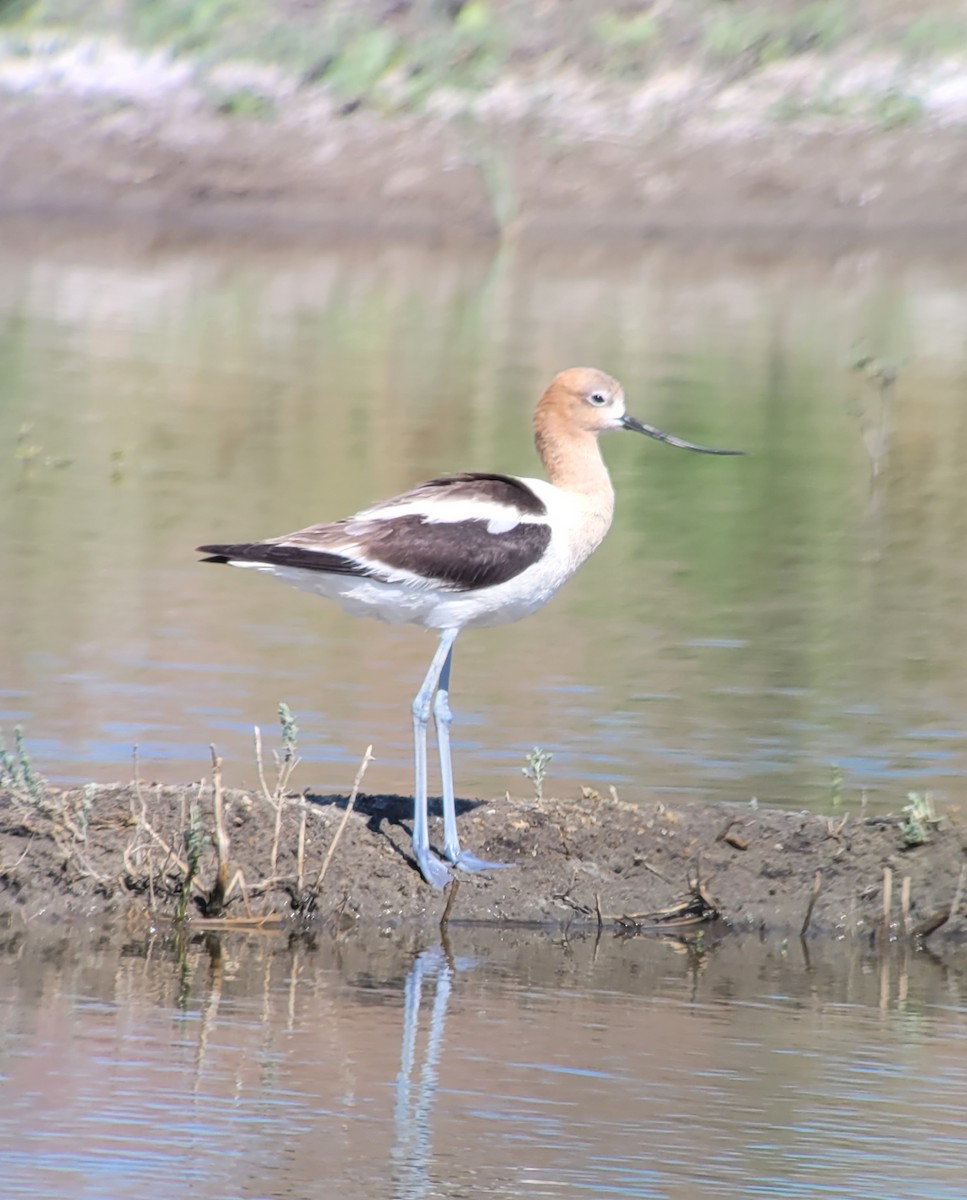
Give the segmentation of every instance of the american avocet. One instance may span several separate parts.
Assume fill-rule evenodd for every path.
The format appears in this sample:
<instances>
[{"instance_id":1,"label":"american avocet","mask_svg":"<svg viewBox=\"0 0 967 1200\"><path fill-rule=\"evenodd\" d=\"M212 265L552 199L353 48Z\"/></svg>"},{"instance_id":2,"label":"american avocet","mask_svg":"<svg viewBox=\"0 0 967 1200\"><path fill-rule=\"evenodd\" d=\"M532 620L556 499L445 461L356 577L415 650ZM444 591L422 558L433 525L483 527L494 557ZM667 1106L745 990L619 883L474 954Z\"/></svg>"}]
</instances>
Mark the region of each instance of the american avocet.
<instances>
[{"instance_id":1,"label":"american avocet","mask_svg":"<svg viewBox=\"0 0 967 1200\"><path fill-rule=\"evenodd\" d=\"M558 374L538 401L534 418L535 444L549 481L488 473L465 473L439 477L343 520L316 525L267 541L199 546L207 561L266 571L294 586L335 600L347 611L396 623L413 623L439 631L439 644L412 706L415 752L415 785L412 842L415 859L425 879L439 889L449 880L448 870L430 849L427 814L427 723L433 712L441 768L445 858L456 867L471 872L504 865L484 861L459 847L449 737L452 718L448 698L453 644L463 627L508 624L532 613L546 603L602 541L612 522L615 494L597 443L599 433L628 429L684 449L722 455L742 452L704 447L673 437L626 414L623 389L617 381L596 369L573 368Z\"/></svg>"}]
</instances>

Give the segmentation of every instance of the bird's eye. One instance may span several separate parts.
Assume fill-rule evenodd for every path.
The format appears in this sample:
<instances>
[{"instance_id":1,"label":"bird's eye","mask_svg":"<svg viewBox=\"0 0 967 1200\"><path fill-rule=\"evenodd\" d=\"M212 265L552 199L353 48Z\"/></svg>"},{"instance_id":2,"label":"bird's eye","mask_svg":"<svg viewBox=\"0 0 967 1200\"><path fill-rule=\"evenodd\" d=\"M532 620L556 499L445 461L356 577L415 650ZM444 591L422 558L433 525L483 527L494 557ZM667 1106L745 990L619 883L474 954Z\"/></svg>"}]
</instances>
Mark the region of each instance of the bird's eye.
<instances>
[{"instance_id":1,"label":"bird's eye","mask_svg":"<svg viewBox=\"0 0 967 1200\"><path fill-rule=\"evenodd\" d=\"M608 396L604 393L600 391L594 391L588 397L588 402L595 406L604 406L608 401Z\"/></svg>"}]
</instances>

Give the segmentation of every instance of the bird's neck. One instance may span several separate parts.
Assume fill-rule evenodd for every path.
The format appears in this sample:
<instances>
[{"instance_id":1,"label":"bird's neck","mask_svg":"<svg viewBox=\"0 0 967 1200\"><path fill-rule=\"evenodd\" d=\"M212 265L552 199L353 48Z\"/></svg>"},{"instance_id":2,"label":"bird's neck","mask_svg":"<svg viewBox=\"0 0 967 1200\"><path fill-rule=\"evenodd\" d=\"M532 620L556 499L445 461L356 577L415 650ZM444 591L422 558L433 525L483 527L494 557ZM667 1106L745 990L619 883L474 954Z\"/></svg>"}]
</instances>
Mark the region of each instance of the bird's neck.
<instances>
[{"instance_id":1,"label":"bird's neck","mask_svg":"<svg viewBox=\"0 0 967 1200\"><path fill-rule=\"evenodd\" d=\"M555 486L565 491L585 497L609 511L613 508L614 494L609 474L601 455L597 437L590 433L566 427L555 427L555 423L544 421L535 427L535 444L548 479Z\"/></svg>"}]
</instances>

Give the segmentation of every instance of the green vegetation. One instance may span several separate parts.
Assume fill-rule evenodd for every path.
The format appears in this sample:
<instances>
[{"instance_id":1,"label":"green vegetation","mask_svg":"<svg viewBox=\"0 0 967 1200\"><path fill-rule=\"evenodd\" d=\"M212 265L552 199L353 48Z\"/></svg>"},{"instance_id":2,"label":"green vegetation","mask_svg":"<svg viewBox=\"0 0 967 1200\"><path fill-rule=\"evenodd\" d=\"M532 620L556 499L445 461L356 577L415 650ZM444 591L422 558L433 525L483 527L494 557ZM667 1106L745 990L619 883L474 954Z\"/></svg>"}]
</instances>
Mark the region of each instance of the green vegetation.
<instances>
[{"instance_id":1,"label":"green vegetation","mask_svg":"<svg viewBox=\"0 0 967 1200\"><path fill-rule=\"evenodd\" d=\"M205 54L220 46L242 49L254 41L268 14L260 11L262 6L249 0L163 0L132 0L125 7L127 11L127 33L139 44L164 46L174 54Z\"/></svg>"},{"instance_id":2,"label":"green vegetation","mask_svg":"<svg viewBox=\"0 0 967 1200\"><path fill-rule=\"evenodd\" d=\"M709 56L715 61L741 64L752 67L807 52L832 50L845 40L852 30L851 7L836 0L826 0L791 11L783 5L738 5L724 4L715 6L704 25L704 43Z\"/></svg>"},{"instance_id":3,"label":"green vegetation","mask_svg":"<svg viewBox=\"0 0 967 1200\"><path fill-rule=\"evenodd\" d=\"M200 809L198 803L192 803L189 808L188 824L182 834L186 867L175 913L175 920L183 921L187 914L193 886L202 868L203 853L213 839L203 830Z\"/></svg>"},{"instance_id":4,"label":"green vegetation","mask_svg":"<svg viewBox=\"0 0 967 1200\"><path fill-rule=\"evenodd\" d=\"M640 67L648 52L657 46L662 36L662 27L655 16L647 12L629 16L607 11L591 19L591 32L603 47L605 67L613 73L634 74Z\"/></svg>"},{"instance_id":5,"label":"green vegetation","mask_svg":"<svg viewBox=\"0 0 967 1200\"><path fill-rule=\"evenodd\" d=\"M16 22L28 14L35 4L36 0L0 0L0 25Z\"/></svg>"},{"instance_id":6,"label":"green vegetation","mask_svg":"<svg viewBox=\"0 0 967 1200\"><path fill-rule=\"evenodd\" d=\"M0 0L0 20L24 48L23 34L69 30L73 34L114 35L143 48L194 58L202 68L239 60L271 65L304 86L324 85L353 108L364 102L381 109L416 109L441 88L474 91L492 86L507 70L530 82L562 71L607 79L641 80L663 69L690 66L728 83L767 65L806 54L823 56L848 51L852 62L884 51L918 63L967 51L967 23L956 0L927 0L923 5L857 6L846 0L686 0L663 6L630 0L549 0L537 7L528 0L325 0L307 5L273 0L120 0L109 6L71 0ZM886 128L910 123L920 116L916 101L899 90L883 98L879 120ZM234 116L271 116L266 99L242 91L220 99L220 110ZM799 115L788 106L782 119Z\"/></svg>"},{"instance_id":7,"label":"green vegetation","mask_svg":"<svg viewBox=\"0 0 967 1200\"><path fill-rule=\"evenodd\" d=\"M905 819L900 828L904 838L905 845L912 848L927 843L932 833L938 829L940 823L935 811L933 800L929 793L910 792L907 797L909 802L904 808Z\"/></svg>"},{"instance_id":8,"label":"green vegetation","mask_svg":"<svg viewBox=\"0 0 967 1200\"><path fill-rule=\"evenodd\" d=\"M903 32L901 43L909 56L916 59L927 59L963 53L967 45L967 22L962 17L952 14L926 15L912 20Z\"/></svg>"},{"instance_id":9,"label":"green vegetation","mask_svg":"<svg viewBox=\"0 0 967 1200\"><path fill-rule=\"evenodd\" d=\"M908 849L925 844L940 827L941 819L937 814L932 796L929 792L908 792L907 803L902 809L903 817L899 824L903 848ZM843 772L839 766L833 765L831 769L830 789L831 805L834 812L841 812L846 806ZM838 836L849 820L850 816L844 816L836 827L829 818L831 836ZM866 795L864 791L860 798L860 813L866 813Z\"/></svg>"},{"instance_id":10,"label":"green vegetation","mask_svg":"<svg viewBox=\"0 0 967 1200\"><path fill-rule=\"evenodd\" d=\"M922 119L925 113L923 102L917 97L898 89L890 89L875 99L872 107L875 120L881 128L894 129L916 124Z\"/></svg>"},{"instance_id":11,"label":"green vegetation","mask_svg":"<svg viewBox=\"0 0 967 1200\"><path fill-rule=\"evenodd\" d=\"M33 478L37 467L56 470L62 469L71 465L73 460L66 457L51 456L45 453L43 445L35 440L33 424L23 423L17 431L14 455L19 464L19 481L21 485L30 482Z\"/></svg>"},{"instance_id":12,"label":"green vegetation","mask_svg":"<svg viewBox=\"0 0 967 1200\"><path fill-rule=\"evenodd\" d=\"M32 832L47 830L63 856L66 864L73 861L84 865L83 845L86 841L96 790L95 785L88 785L78 793L67 794L49 786L46 780L33 767L21 728L15 727L13 748L9 750L0 732L0 791L8 796L21 822Z\"/></svg>"},{"instance_id":13,"label":"green vegetation","mask_svg":"<svg viewBox=\"0 0 967 1200\"><path fill-rule=\"evenodd\" d=\"M809 118L852 119L886 130L896 129L916 125L926 116L925 106L920 98L899 88L890 88L883 92L867 91L851 94L831 94L822 91L805 95L790 95L770 106L769 115L777 121L791 121Z\"/></svg>"},{"instance_id":14,"label":"green vegetation","mask_svg":"<svg viewBox=\"0 0 967 1200\"><path fill-rule=\"evenodd\" d=\"M1 733L0 736L0 790L8 791L21 803L31 803L39 807L45 803L46 787L45 781L35 772L26 749L22 729L17 726L14 731L14 747L9 751Z\"/></svg>"},{"instance_id":15,"label":"green vegetation","mask_svg":"<svg viewBox=\"0 0 967 1200\"><path fill-rule=\"evenodd\" d=\"M218 93L214 96L215 106L222 114L235 117L251 119L268 119L276 113L276 105L272 100L251 88L243 88L223 93Z\"/></svg>"},{"instance_id":16,"label":"green vegetation","mask_svg":"<svg viewBox=\"0 0 967 1200\"><path fill-rule=\"evenodd\" d=\"M526 766L521 768L521 773L533 783L535 798L539 803L543 798L543 787L547 773L547 768L553 758L553 753L535 746L531 752L526 756Z\"/></svg>"}]
</instances>

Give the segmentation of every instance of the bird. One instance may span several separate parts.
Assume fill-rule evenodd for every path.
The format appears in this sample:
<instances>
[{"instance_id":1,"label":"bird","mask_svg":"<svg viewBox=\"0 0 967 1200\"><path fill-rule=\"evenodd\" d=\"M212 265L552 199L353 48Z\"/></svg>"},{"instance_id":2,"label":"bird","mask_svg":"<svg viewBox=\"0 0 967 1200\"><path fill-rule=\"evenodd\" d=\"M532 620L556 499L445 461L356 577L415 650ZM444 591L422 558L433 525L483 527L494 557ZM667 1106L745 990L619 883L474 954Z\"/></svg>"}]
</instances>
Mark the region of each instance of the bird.
<instances>
[{"instance_id":1,"label":"bird","mask_svg":"<svg viewBox=\"0 0 967 1200\"><path fill-rule=\"evenodd\" d=\"M693 444L628 415L621 383L598 369L577 367L559 372L539 398L533 417L534 442L547 479L488 472L445 474L342 519L313 525L269 540L199 546L205 562L255 569L296 587L333 600L351 614L374 617L390 623L411 623L435 631L439 639L428 669L411 705L414 746L414 800L411 835L413 857L425 881L439 890L451 879L448 865L472 873L509 865L485 860L461 847L458 834L450 743L450 680L454 643L464 628L495 626L520 620L542 607L602 542L613 520L615 493L598 444L599 434L629 430L681 449L720 456L744 453ZM441 773L444 863L431 847L428 827L427 728L433 714Z\"/></svg>"}]
</instances>

